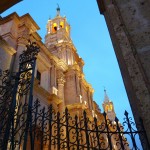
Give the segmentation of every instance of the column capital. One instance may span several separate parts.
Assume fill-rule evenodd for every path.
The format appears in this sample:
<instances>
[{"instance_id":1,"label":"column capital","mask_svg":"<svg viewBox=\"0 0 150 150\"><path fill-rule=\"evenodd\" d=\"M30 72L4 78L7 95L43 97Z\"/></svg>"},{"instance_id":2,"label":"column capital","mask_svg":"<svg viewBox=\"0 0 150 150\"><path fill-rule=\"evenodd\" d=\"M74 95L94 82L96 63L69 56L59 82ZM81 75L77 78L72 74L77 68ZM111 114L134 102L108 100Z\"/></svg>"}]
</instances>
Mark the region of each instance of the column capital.
<instances>
[{"instance_id":1,"label":"column capital","mask_svg":"<svg viewBox=\"0 0 150 150\"><path fill-rule=\"evenodd\" d=\"M65 81L66 80L62 77L60 78L58 78L57 81L58 84L64 85Z\"/></svg>"},{"instance_id":2,"label":"column capital","mask_svg":"<svg viewBox=\"0 0 150 150\"><path fill-rule=\"evenodd\" d=\"M60 84L64 85L65 81L65 76L62 70L58 69L57 72L57 83Z\"/></svg>"}]
</instances>

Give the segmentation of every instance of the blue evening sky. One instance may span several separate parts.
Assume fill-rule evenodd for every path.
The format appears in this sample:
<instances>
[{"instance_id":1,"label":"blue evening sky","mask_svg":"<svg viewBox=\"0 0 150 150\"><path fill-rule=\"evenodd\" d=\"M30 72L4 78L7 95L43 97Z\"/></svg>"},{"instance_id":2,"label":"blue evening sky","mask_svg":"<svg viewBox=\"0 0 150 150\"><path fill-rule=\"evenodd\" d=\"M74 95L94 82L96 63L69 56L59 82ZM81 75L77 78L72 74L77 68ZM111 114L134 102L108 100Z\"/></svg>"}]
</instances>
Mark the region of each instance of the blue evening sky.
<instances>
[{"instance_id":1,"label":"blue evening sky","mask_svg":"<svg viewBox=\"0 0 150 150\"><path fill-rule=\"evenodd\" d=\"M131 113L130 107L121 75L111 41L105 21L103 16L100 15L96 0L37 0L23 0L23 1L12 7L2 14L3 17L11 13L16 11L20 16L26 14L24 13L29 13L41 29L38 32L42 38L44 43L44 39L46 32L46 24L49 17L53 18L56 16L56 12L57 2L60 6L61 10L61 15L66 17L71 26L71 37L74 43L78 53L83 59L85 63L84 70L85 76L88 82L91 84L95 91L94 95L94 99L102 110L102 104L104 96L104 87L106 88L109 98L113 101L116 113L119 119L122 120L123 115L125 110Z\"/></svg>"}]
</instances>

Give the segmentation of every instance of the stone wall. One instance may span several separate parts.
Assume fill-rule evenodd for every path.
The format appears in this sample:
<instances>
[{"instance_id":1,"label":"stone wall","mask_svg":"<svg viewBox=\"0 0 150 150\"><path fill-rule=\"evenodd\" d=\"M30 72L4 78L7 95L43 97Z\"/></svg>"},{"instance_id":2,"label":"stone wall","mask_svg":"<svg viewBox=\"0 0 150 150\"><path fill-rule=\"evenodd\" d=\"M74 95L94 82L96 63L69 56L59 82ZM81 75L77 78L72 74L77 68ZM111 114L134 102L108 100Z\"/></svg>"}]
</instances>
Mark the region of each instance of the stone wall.
<instances>
[{"instance_id":1,"label":"stone wall","mask_svg":"<svg viewBox=\"0 0 150 150\"><path fill-rule=\"evenodd\" d=\"M136 122L137 124L140 116L144 122L144 126L146 130L149 141L150 141L150 111L150 72L150 43L150 14L149 12L150 2L145 0L141 0L139 1L135 0L129 1L131 0L110 0L106 1L102 0L97 0L100 10L101 14L103 14L105 18L110 34L114 48L123 78L129 99L129 100L133 113Z\"/></svg>"}]
</instances>

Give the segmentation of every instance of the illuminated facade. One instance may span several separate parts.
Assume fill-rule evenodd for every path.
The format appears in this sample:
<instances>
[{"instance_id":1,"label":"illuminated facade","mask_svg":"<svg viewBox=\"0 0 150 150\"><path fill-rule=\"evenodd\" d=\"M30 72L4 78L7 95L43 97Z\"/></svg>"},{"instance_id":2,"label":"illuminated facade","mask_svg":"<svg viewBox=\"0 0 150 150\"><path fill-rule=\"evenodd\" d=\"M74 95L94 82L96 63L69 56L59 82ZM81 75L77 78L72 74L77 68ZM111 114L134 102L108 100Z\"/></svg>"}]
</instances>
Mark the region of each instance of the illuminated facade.
<instances>
[{"instance_id":1,"label":"illuminated facade","mask_svg":"<svg viewBox=\"0 0 150 150\"><path fill-rule=\"evenodd\" d=\"M36 32L39 28L30 15L26 14L20 17L15 13L11 14L0 21L0 33L1 37L0 42L0 67L3 71L10 68L11 71L17 71L18 69L19 56L23 51L27 43L27 39L30 39L31 41L35 41L40 48L40 53L38 54L36 67L35 72L34 90L33 95L35 100L39 99L43 107L52 104L54 108L62 113L65 109L66 106L72 115L78 114L79 116L85 109L88 117L92 122L95 116L100 124L104 119L102 114L98 106L94 100L93 102L93 93L94 91L91 85L85 80L83 71L84 61L80 58L74 45L70 37L70 26L67 22L66 17L60 17L60 8L57 8L57 14L55 18L51 20L49 18L47 25L47 33L45 37L45 43L42 43L41 38ZM103 106L108 118L113 122L115 118L115 113L113 103L109 99L105 90L105 94Z\"/></svg>"}]
</instances>

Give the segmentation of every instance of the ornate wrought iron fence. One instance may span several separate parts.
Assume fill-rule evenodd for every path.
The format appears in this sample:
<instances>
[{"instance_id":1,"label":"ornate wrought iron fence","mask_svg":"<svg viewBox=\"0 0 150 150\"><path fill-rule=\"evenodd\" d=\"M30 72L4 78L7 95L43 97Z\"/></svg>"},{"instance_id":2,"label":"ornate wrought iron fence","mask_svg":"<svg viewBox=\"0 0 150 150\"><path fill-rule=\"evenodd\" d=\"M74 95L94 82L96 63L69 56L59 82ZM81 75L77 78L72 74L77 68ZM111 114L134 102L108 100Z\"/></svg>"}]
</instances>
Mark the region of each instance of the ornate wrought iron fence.
<instances>
[{"instance_id":1,"label":"ornate wrought iron fence","mask_svg":"<svg viewBox=\"0 0 150 150\"><path fill-rule=\"evenodd\" d=\"M20 60L19 69L18 73L12 73L8 71L4 71L1 75L0 98L0 149L6 150L9 146L10 144L10 149L14 149L16 146L16 136L20 131L18 128L18 124L20 124L21 123L24 128L24 150L26 147L26 141L28 134L29 122L30 121L26 121L27 120L30 120L32 103L33 96L32 95L33 88L34 72L36 60L36 55L38 54L39 50L35 43L31 43L29 40L29 45L27 45L26 50L21 54L19 58ZM21 122L17 119L20 117L20 110L21 104L24 100L25 101L26 109L27 113L24 114L25 119L26 123ZM3 73L3 78L2 76Z\"/></svg>"},{"instance_id":2,"label":"ornate wrought iron fence","mask_svg":"<svg viewBox=\"0 0 150 150\"><path fill-rule=\"evenodd\" d=\"M30 118L27 117L28 113L28 104L26 103L23 104L21 103L17 106L18 108L14 118L15 125L13 127L11 126L10 132L7 144L7 148L19 150L18 149L30 150L28 149L37 150L41 150L45 149L52 150L56 149L73 150L85 150L83 149L92 150L103 150L112 149L110 150L116 149L127 150L132 149L137 150L141 150L137 141L138 135L136 138L136 134L140 134L144 136L145 133L144 130L138 131L133 128L133 123L127 112L125 112L125 121L121 125L116 117L115 122L111 122L107 117L105 113L103 113L104 120L98 120L94 117L91 121L87 116L86 111L83 112L82 115L83 116L71 115L66 107L64 114L61 114L53 109L52 105L42 108L39 100L35 100L33 105L30 109L31 114ZM3 149L5 140L1 139L0 147ZM29 134L26 138L26 131ZM126 139L127 134L130 138ZM143 149L148 149L147 147ZM26 147L23 146L26 144Z\"/></svg>"},{"instance_id":3,"label":"ornate wrought iron fence","mask_svg":"<svg viewBox=\"0 0 150 150\"><path fill-rule=\"evenodd\" d=\"M144 128L142 127L140 132L133 128L134 124L128 114L129 113L125 112L125 121L121 125L116 117L114 122L109 121L105 113L103 113L103 120L97 120L97 118L89 119L85 110L82 113L82 115L78 116L69 112L67 108L65 109L64 113L57 112L53 109L52 105L46 107L42 107L39 100L33 100L32 89L33 91L33 86L34 72L36 60L36 56L39 50L35 43L30 43L27 48L20 57L20 63L19 72L16 74L12 74L8 71L3 72L3 77L1 77L2 84L0 87L0 149L3 150L9 149L13 150L17 150L21 149L26 150L56 150L61 150L59 149L68 150L111 150L116 149L118 150L139 149L137 140L136 135L140 135L140 137L144 136L142 143L146 143L147 147L142 147L145 149L149 149ZM125 139L128 135L131 139ZM131 143L131 147L129 147Z\"/></svg>"}]
</instances>

